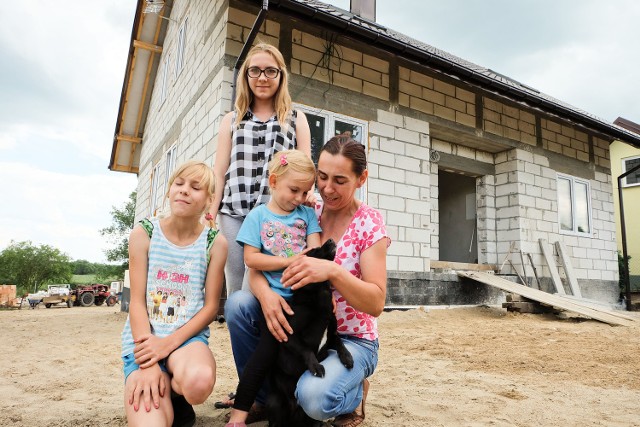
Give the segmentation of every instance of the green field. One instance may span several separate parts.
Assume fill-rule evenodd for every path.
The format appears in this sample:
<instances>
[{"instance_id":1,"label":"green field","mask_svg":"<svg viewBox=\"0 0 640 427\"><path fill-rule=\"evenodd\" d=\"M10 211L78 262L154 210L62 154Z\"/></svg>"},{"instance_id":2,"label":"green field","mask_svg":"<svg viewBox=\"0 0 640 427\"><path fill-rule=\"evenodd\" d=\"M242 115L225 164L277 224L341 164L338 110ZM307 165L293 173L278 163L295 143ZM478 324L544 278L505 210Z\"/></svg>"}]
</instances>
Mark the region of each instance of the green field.
<instances>
[{"instance_id":1,"label":"green field","mask_svg":"<svg viewBox=\"0 0 640 427\"><path fill-rule=\"evenodd\" d=\"M110 282L120 280L115 277L106 279L102 281L96 281L96 275L90 274L87 275L73 275L71 280L71 284L76 285L76 284L81 285L91 284L98 283L110 284Z\"/></svg>"}]
</instances>

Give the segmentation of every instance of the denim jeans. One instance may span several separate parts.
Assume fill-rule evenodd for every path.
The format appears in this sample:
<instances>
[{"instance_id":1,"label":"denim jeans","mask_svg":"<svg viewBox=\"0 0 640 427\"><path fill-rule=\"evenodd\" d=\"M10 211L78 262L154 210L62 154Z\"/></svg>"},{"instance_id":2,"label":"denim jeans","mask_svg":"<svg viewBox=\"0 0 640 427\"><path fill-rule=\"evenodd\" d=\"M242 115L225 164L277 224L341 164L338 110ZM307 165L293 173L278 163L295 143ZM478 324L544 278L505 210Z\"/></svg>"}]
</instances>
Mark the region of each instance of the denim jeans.
<instances>
[{"instance_id":1,"label":"denim jeans","mask_svg":"<svg viewBox=\"0 0 640 427\"><path fill-rule=\"evenodd\" d=\"M342 414L353 412L361 402L363 390L362 383L364 379L373 374L378 362L378 342L343 335L343 342L354 358L354 367L349 370L342 365L335 351L330 349L329 356L321 362L325 369L324 378L314 377L308 370L303 374L298 382L295 394L299 404L310 417L317 420L326 420ZM241 378L243 369L257 345L260 334L259 325L263 315L259 302L249 291L242 290L233 293L227 300L225 307L225 317L230 333L232 349L238 375ZM266 389L264 385L255 401L262 404L266 403Z\"/></svg>"}]
</instances>

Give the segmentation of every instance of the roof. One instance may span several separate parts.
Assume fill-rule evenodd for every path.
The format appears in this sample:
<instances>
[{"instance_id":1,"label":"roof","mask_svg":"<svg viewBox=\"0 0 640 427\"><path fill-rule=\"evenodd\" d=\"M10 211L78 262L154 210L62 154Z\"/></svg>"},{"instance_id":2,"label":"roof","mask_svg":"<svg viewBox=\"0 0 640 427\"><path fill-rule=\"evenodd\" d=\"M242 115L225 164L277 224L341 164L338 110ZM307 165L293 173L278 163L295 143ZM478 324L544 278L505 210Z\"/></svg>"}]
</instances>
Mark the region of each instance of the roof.
<instances>
[{"instance_id":1,"label":"roof","mask_svg":"<svg viewBox=\"0 0 640 427\"><path fill-rule=\"evenodd\" d=\"M640 135L637 128L630 128L623 122L610 123L594 115L579 109L490 69L480 66L339 8L331 6L316 0L268 0L268 8L300 19L313 22L324 28L377 48L412 62L423 65L443 74L539 110L551 113L640 148ZM139 169L140 151L152 89L173 0L165 0L163 9L157 14L145 14L145 0L139 0L132 30L129 55L123 85L115 131L109 169L137 173ZM257 4L258 0L236 0L243 2Z\"/></svg>"},{"instance_id":2,"label":"roof","mask_svg":"<svg viewBox=\"0 0 640 427\"><path fill-rule=\"evenodd\" d=\"M640 135L640 124L638 124L630 120L620 117L618 117L613 123L618 126L635 133Z\"/></svg>"},{"instance_id":3,"label":"roof","mask_svg":"<svg viewBox=\"0 0 640 427\"><path fill-rule=\"evenodd\" d=\"M562 117L588 126L598 131L629 143L640 148L640 135L559 100L497 72L470 62L444 51L346 11L316 0L270 0L269 6L308 20L314 21L326 28L330 25L332 29L354 39L385 50L390 53L430 67L447 75L526 104L527 106L552 112Z\"/></svg>"}]
</instances>

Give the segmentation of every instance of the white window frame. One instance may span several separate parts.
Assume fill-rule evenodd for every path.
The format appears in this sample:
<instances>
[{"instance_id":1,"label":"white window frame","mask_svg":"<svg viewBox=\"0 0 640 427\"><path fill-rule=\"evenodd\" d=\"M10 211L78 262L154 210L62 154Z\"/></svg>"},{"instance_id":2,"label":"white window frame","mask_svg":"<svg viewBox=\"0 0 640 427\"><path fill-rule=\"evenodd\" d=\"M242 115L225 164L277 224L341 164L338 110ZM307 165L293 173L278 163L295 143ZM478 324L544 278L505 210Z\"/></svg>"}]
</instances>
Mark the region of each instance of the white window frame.
<instances>
[{"instance_id":1,"label":"white window frame","mask_svg":"<svg viewBox=\"0 0 640 427\"><path fill-rule=\"evenodd\" d=\"M150 206L149 211L149 215L152 217L156 216L157 211L159 206L158 199L160 176L160 168L162 163L158 162L152 169L151 178Z\"/></svg>"},{"instance_id":2,"label":"white window frame","mask_svg":"<svg viewBox=\"0 0 640 427\"><path fill-rule=\"evenodd\" d=\"M341 114L326 110L300 104L294 104L294 108L299 110L307 114L311 114L325 118L325 125L323 141L323 146L331 137L336 136L335 123L338 121L362 127L362 134L359 142L364 145L366 150L368 139L368 122L363 120ZM356 197L361 200L366 201L367 199L367 182L365 185L356 192Z\"/></svg>"},{"instance_id":3,"label":"white window frame","mask_svg":"<svg viewBox=\"0 0 640 427\"><path fill-rule=\"evenodd\" d=\"M622 169L621 169L623 174L632 168L627 168L627 162L629 161L640 160L640 156L632 156L625 158L621 159ZM635 183L629 183L627 182L628 176L626 176L623 180L623 187L633 187L640 186L640 181Z\"/></svg>"},{"instance_id":4,"label":"white window frame","mask_svg":"<svg viewBox=\"0 0 640 427\"><path fill-rule=\"evenodd\" d=\"M160 91L160 106L162 106L167 98L168 86L169 75L170 69L170 55L167 55L164 59L162 66L162 73Z\"/></svg>"},{"instance_id":5,"label":"white window frame","mask_svg":"<svg viewBox=\"0 0 640 427\"><path fill-rule=\"evenodd\" d=\"M586 237L593 237L593 208L591 194L590 182L587 180L563 174L557 173L557 187L558 209L558 219L559 233ZM566 230L562 228L561 219L561 196L559 189L559 183L562 178L570 182L571 195L570 200L573 226L572 230ZM586 189L587 214L589 225L589 230L585 232L577 230L576 209L576 201L575 197L576 191L576 184L586 185Z\"/></svg>"},{"instance_id":6,"label":"white window frame","mask_svg":"<svg viewBox=\"0 0 640 427\"><path fill-rule=\"evenodd\" d=\"M176 164L177 148L177 144L173 144L165 153L165 166L164 189L164 194L166 194L168 190L168 182L171 175L175 169Z\"/></svg>"},{"instance_id":7,"label":"white window frame","mask_svg":"<svg viewBox=\"0 0 640 427\"><path fill-rule=\"evenodd\" d=\"M176 50L176 76L179 76L184 68L185 62L186 39L187 23L189 19L185 18L178 31L177 45Z\"/></svg>"}]
</instances>

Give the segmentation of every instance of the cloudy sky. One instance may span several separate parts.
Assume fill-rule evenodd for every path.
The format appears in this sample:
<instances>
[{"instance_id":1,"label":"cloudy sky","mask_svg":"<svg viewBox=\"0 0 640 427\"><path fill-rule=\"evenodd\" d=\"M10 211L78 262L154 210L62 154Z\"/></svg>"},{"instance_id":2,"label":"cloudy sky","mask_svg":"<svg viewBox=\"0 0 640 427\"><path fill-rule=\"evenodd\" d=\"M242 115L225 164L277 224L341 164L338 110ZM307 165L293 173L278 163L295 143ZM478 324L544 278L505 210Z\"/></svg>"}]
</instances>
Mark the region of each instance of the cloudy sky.
<instances>
[{"instance_id":1,"label":"cloudy sky","mask_svg":"<svg viewBox=\"0 0 640 427\"><path fill-rule=\"evenodd\" d=\"M63 0L57 1L22 0L3 1L0 8L0 195L0 251L13 240L52 245L67 253L71 258L105 262L103 251L108 246L97 230L110 225L110 207L122 205L136 185L135 175L108 171L108 167L136 2L132 0ZM621 116L640 123L640 92L637 78L640 62L639 39L640 3L635 0L483 0L377 0L377 22L480 65L490 68L609 121ZM350 0L336 0L329 3L348 10Z\"/></svg>"}]
</instances>

